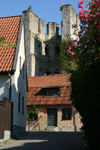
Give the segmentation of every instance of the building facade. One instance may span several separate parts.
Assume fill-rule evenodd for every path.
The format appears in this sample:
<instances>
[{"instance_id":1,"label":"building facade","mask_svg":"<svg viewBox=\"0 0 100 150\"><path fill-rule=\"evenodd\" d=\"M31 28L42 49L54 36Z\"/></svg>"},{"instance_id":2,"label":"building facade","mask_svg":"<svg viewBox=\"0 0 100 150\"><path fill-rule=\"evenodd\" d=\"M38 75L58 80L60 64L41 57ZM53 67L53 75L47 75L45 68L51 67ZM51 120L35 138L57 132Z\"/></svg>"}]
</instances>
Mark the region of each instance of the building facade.
<instances>
[{"instance_id":1,"label":"building facade","mask_svg":"<svg viewBox=\"0 0 100 150\"><path fill-rule=\"evenodd\" d=\"M27 110L28 110L32 109L34 105L39 109L39 113L37 116L35 113L29 114L29 123L27 119L26 124L26 130L28 130L29 128L30 131L35 130L43 130L47 131L51 129L61 131L80 131L80 129L82 125L81 121L81 117L77 111L73 106L72 101L70 96L71 92L71 85L70 78L71 74L70 74L66 73L68 74L59 74L43 76L29 77L28 78L28 84L27 103Z\"/></svg>"},{"instance_id":2,"label":"building facade","mask_svg":"<svg viewBox=\"0 0 100 150\"><path fill-rule=\"evenodd\" d=\"M13 111L11 112L12 118L12 129L10 130L8 130L5 128L6 133L10 135L6 137L8 138L12 136L14 137L19 134L25 131L26 125L26 102L27 84L27 80L26 53L25 48L24 29L24 13L23 15L15 16L4 17L0 18L0 24L1 22L0 31L0 37L4 36L5 38L5 42L10 44L11 45L16 45L16 47L15 48L11 47L11 48L4 46L0 45L0 101L4 100L3 99L3 97L5 97L13 102ZM1 140L5 140L6 135L4 135L4 139L0 139ZM1 127L1 123L0 121L0 125Z\"/></svg>"},{"instance_id":3,"label":"building facade","mask_svg":"<svg viewBox=\"0 0 100 150\"><path fill-rule=\"evenodd\" d=\"M25 16L25 32L26 48L27 66L27 72L28 76L38 76L52 74L57 74L61 71L60 66L60 60L59 55L61 42L63 39L67 39L67 35L69 35L71 38L76 39L76 36L74 35L73 34L74 31L72 27L73 24L79 25L79 17L76 13L72 6L68 4L69 5L63 5L62 14L61 31L61 35L59 35L59 24L58 24L55 22L49 22L47 25L47 34L45 34L45 21L41 20L40 18L31 11L27 10L23 12Z\"/></svg>"}]
</instances>

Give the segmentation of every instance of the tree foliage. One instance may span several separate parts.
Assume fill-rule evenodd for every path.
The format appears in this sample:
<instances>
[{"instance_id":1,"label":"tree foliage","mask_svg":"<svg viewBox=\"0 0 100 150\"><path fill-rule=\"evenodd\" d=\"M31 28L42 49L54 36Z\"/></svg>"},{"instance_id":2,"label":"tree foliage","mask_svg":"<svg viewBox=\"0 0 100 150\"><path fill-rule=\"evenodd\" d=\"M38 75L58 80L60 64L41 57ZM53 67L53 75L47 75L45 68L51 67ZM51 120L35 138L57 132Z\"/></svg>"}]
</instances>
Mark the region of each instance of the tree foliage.
<instances>
[{"instance_id":1,"label":"tree foliage","mask_svg":"<svg viewBox=\"0 0 100 150\"><path fill-rule=\"evenodd\" d=\"M67 44L65 48L67 53L73 58L77 61L78 65L77 66L77 70L72 74L71 79L71 87L72 85L71 98L72 99L74 105L79 112L82 118L81 120L83 124L82 128L85 133L85 136L89 150L100 150L100 127L99 129L100 123L100 115L99 111L100 105L100 0L91 0L87 6L87 8L84 8L84 6L85 0L80 0L78 4L79 8L81 8L80 12L79 13L80 20L81 22L80 31L78 31L78 41L72 40L69 38L68 42L70 43L68 44ZM74 24L72 27L76 29L78 27ZM74 49L73 47L74 44Z\"/></svg>"},{"instance_id":2,"label":"tree foliage","mask_svg":"<svg viewBox=\"0 0 100 150\"><path fill-rule=\"evenodd\" d=\"M71 84L72 88L71 95L71 99L73 99L73 103L75 107L79 112L82 118L81 120L83 124L83 126L82 128L85 133L85 137L87 141L88 146L90 150L100 150L100 111L99 113L100 107L100 62L94 62L90 65L78 68L77 71L72 74L71 79Z\"/></svg>"},{"instance_id":3,"label":"tree foliage","mask_svg":"<svg viewBox=\"0 0 100 150\"><path fill-rule=\"evenodd\" d=\"M82 23L81 28L79 32L78 31L79 40L77 43L78 46L76 47L75 52L79 61L77 69L78 70L74 73L73 73L71 78L72 86L71 98L73 99L73 103L76 108L79 112L82 118L81 120L83 124L82 130L83 129L85 133L85 138L86 138L89 150L100 150L100 127L99 129L100 121L100 117L99 113L100 103L99 96L100 98L100 40L100 28L99 30L100 24L99 20L100 12L100 1L98 0L91 0L89 6L89 8L84 10L84 6L83 5L84 1L80 0L78 4L81 9L79 15L80 15L81 25Z\"/></svg>"},{"instance_id":4,"label":"tree foliage","mask_svg":"<svg viewBox=\"0 0 100 150\"><path fill-rule=\"evenodd\" d=\"M77 66L76 60L70 56L67 52L65 47L67 46L65 45L69 45L71 42L72 41L68 42L67 40L63 40L60 47L60 68L67 71L69 73L71 73L76 70Z\"/></svg>"}]
</instances>

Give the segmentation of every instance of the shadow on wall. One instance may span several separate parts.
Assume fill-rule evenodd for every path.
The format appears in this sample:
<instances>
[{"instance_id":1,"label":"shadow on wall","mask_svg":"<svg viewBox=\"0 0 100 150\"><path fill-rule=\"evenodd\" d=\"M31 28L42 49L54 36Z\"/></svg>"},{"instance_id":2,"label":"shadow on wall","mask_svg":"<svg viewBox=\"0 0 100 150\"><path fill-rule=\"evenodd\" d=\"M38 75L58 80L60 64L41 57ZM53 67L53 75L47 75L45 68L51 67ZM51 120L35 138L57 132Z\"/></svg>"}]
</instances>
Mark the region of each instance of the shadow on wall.
<instances>
[{"instance_id":1,"label":"shadow on wall","mask_svg":"<svg viewBox=\"0 0 100 150\"><path fill-rule=\"evenodd\" d=\"M10 98L9 97L9 82L10 82L8 74L0 74L0 102L3 98L4 97Z\"/></svg>"},{"instance_id":2,"label":"shadow on wall","mask_svg":"<svg viewBox=\"0 0 100 150\"><path fill-rule=\"evenodd\" d=\"M27 83L26 75L25 60L22 65L19 69L17 73L16 72L16 76L14 76L14 80L18 79L17 80L17 82L13 83L13 84L11 88L11 99L14 103L13 112L13 137L14 137L25 131L26 125L26 94L27 86L26 82Z\"/></svg>"},{"instance_id":3,"label":"shadow on wall","mask_svg":"<svg viewBox=\"0 0 100 150\"><path fill-rule=\"evenodd\" d=\"M6 96L7 98L11 97L11 101L14 103L13 106L13 117L12 121L13 119L12 137L16 137L14 136L20 134L20 133L25 131L26 123L26 94L24 93L28 92L26 90L26 86L28 85L25 85L26 81L26 80L25 63L26 62L24 62L21 68L21 70L16 70L18 71L14 73L16 74L11 74L11 96L10 93L10 79L8 75L9 74L5 74L4 78L3 79L2 78L2 76L0 73L0 79L4 80L2 81L1 88L2 86L3 85L4 90L2 94L0 94L0 100L4 99L1 97ZM24 71L24 75L23 73ZM3 83L4 81L4 85Z\"/></svg>"},{"instance_id":4,"label":"shadow on wall","mask_svg":"<svg viewBox=\"0 0 100 150\"><path fill-rule=\"evenodd\" d=\"M29 128L32 127L33 127L33 131L35 127L36 129L36 127L40 128L40 125L39 120L43 117L41 116L37 118L39 119L37 120L29 120L29 125L28 122L28 118L26 122L26 127L30 126L29 127Z\"/></svg>"}]
</instances>

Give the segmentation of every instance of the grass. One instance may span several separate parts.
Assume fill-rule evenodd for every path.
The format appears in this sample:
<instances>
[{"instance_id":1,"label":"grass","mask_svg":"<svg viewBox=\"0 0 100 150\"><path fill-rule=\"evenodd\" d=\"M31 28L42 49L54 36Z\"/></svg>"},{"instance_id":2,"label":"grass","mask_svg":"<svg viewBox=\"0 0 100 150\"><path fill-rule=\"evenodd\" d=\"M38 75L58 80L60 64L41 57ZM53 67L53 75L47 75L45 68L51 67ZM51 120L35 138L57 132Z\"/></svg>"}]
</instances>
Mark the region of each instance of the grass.
<instances>
[{"instance_id":1,"label":"grass","mask_svg":"<svg viewBox=\"0 0 100 150\"><path fill-rule=\"evenodd\" d=\"M14 139L10 138L9 139L2 142L0 142L0 147L4 146L12 142L12 141L16 141Z\"/></svg>"},{"instance_id":2,"label":"grass","mask_svg":"<svg viewBox=\"0 0 100 150\"><path fill-rule=\"evenodd\" d=\"M2 147L8 144L17 140L19 140L21 139L17 136L15 136L14 140L13 138L9 138L9 139L2 142L0 142L0 147ZM24 133L20 133L20 136L24 137L25 136L27 132L22 132Z\"/></svg>"}]
</instances>

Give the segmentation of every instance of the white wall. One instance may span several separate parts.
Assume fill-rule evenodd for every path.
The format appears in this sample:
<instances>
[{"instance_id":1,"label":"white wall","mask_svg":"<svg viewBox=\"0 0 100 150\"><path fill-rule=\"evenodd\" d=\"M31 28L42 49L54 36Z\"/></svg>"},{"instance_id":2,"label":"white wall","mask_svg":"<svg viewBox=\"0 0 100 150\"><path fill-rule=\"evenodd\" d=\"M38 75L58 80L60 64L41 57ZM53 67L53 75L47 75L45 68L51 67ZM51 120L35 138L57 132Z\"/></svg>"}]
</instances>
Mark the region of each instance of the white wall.
<instances>
[{"instance_id":1,"label":"white wall","mask_svg":"<svg viewBox=\"0 0 100 150\"><path fill-rule=\"evenodd\" d=\"M13 110L13 125L15 125L21 127L26 127L26 91L27 93L26 89L27 91L26 82L26 77L25 62L25 54L24 39L24 22L23 25L21 32L21 35L19 43L19 51L17 61L15 74L12 77L12 90L11 88L12 92L11 99L14 103ZM20 102L20 110L21 110L19 113L18 108L19 92L21 93ZM24 97L24 116L22 113L22 97ZM21 58L21 74L20 71L20 56ZM23 77L23 64L24 66L24 80Z\"/></svg>"},{"instance_id":2,"label":"white wall","mask_svg":"<svg viewBox=\"0 0 100 150\"><path fill-rule=\"evenodd\" d=\"M0 101L4 99L2 98L5 97L9 98L9 78L8 74L0 74Z\"/></svg>"}]
</instances>

